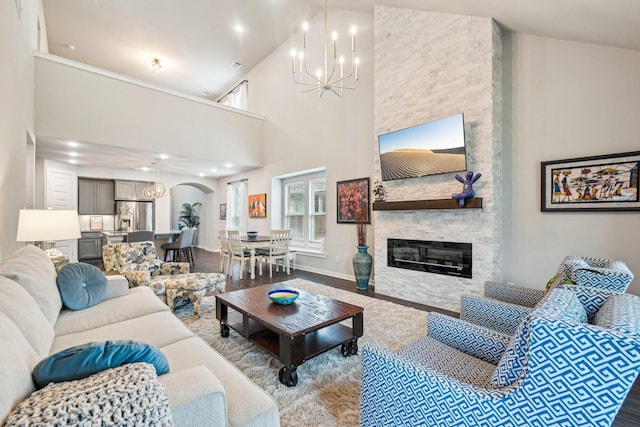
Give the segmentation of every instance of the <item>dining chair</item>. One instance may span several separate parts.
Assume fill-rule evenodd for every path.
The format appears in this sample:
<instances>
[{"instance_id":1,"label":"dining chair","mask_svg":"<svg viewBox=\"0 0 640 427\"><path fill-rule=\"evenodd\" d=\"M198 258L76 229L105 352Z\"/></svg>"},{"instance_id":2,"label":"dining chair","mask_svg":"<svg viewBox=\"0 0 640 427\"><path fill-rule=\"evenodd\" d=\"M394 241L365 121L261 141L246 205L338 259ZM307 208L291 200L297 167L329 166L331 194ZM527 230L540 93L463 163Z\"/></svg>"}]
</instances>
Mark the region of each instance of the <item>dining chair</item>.
<instances>
[{"instance_id":1,"label":"dining chair","mask_svg":"<svg viewBox=\"0 0 640 427\"><path fill-rule=\"evenodd\" d=\"M149 241L153 242L154 240L154 235L155 235L154 231L136 231L132 232L127 233L127 241L128 243L137 242Z\"/></svg>"},{"instance_id":2,"label":"dining chair","mask_svg":"<svg viewBox=\"0 0 640 427\"><path fill-rule=\"evenodd\" d=\"M228 273L231 267L231 258L228 239L227 234L227 230L219 230L220 248L220 270L223 274L225 271L225 266ZM227 260L225 264L225 259Z\"/></svg>"},{"instance_id":3,"label":"dining chair","mask_svg":"<svg viewBox=\"0 0 640 427\"><path fill-rule=\"evenodd\" d=\"M195 247L198 233L198 228L196 227L192 227L193 232L191 244L188 246L187 251L188 258L191 265L195 266L195 260L193 254L193 248Z\"/></svg>"},{"instance_id":4,"label":"dining chair","mask_svg":"<svg viewBox=\"0 0 640 427\"><path fill-rule=\"evenodd\" d=\"M259 248L255 250L256 256L260 257L261 261L267 261L269 264L269 270L270 278L272 277L273 265L282 260L288 276L290 273L289 250L290 234L290 230L286 229L281 230L271 230L270 241L269 247L263 248Z\"/></svg>"},{"instance_id":5,"label":"dining chair","mask_svg":"<svg viewBox=\"0 0 640 427\"><path fill-rule=\"evenodd\" d=\"M169 253L175 253L174 261L189 262L189 258L187 248L192 244L193 228L183 228L180 233L178 238L175 242L165 243L160 247L165 250L165 261L167 261Z\"/></svg>"},{"instance_id":6,"label":"dining chair","mask_svg":"<svg viewBox=\"0 0 640 427\"><path fill-rule=\"evenodd\" d=\"M226 234L227 234L230 255L229 266L227 274L228 276L232 276L232 267L234 259L240 261L240 279L244 278L243 277L243 272L246 261L250 267L251 257L251 251L245 248L240 238L240 232L237 230L227 230Z\"/></svg>"}]
</instances>

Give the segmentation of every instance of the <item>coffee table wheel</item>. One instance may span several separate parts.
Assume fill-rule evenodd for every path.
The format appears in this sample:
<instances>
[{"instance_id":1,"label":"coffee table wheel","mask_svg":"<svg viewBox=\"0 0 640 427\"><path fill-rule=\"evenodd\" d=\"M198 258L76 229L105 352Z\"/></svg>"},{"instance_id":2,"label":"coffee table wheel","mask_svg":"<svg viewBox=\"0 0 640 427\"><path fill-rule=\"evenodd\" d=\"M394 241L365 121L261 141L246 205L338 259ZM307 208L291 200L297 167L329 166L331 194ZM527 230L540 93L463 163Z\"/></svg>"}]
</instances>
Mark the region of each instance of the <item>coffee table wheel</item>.
<instances>
[{"instance_id":1,"label":"coffee table wheel","mask_svg":"<svg viewBox=\"0 0 640 427\"><path fill-rule=\"evenodd\" d=\"M296 368L290 369L286 367L282 367L279 372L279 378L280 382L288 387L292 387L297 385L298 379L297 370Z\"/></svg>"},{"instance_id":2,"label":"coffee table wheel","mask_svg":"<svg viewBox=\"0 0 640 427\"><path fill-rule=\"evenodd\" d=\"M220 331L222 337L227 337L229 336L230 330L229 326L225 324L221 324Z\"/></svg>"},{"instance_id":3,"label":"coffee table wheel","mask_svg":"<svg viewBox=\"0 0 640 427\"><path fill-rule=\"evenodd\" d=\"M356 355L358 351L358 348L357 341L355 338L341 345L341 352L344 357L347 357L351 355Z\"/></svg>"}]
</instances>

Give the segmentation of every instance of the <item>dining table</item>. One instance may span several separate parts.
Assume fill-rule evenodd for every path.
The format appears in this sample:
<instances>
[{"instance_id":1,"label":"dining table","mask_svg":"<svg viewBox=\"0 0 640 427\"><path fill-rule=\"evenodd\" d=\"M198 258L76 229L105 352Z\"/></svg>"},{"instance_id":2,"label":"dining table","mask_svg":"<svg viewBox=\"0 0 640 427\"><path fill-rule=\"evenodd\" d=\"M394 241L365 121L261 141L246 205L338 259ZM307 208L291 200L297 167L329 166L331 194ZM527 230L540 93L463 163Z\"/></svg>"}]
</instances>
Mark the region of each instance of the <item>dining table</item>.
<instances>
[{"instance_id":1,"label":"dining table","mask_svg":"<svg viewBox=\"0 0 640 427\"><path fill-rule=\"evenodd\" d=\"M255 262L256 264L255 250L258 248L268 248L270 244L271 239L271 235L258 235L255 237L249 237L245 235L240 237L240 240L246 248L250 249L250 275L251 279L255 279ZM262 269L260 264L260 274L262 274Z\"/></svg>"}]
</instances>

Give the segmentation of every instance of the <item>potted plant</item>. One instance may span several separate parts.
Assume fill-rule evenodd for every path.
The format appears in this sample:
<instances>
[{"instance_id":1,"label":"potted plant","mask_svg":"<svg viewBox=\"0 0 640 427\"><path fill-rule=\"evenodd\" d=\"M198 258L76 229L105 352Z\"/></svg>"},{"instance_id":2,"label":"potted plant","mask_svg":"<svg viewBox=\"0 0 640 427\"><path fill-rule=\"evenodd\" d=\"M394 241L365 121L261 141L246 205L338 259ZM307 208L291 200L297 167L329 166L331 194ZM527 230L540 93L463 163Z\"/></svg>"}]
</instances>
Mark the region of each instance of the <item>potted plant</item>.
<instances>
[{"instance_id":1,"label":"potted plant","mask_svg":"<svg viewBox=\"0 0 640 427\"><path fill-rule=\"evenodd\" d=\"M357 233L357 247L358 251L353 258L353 266L358 290L367 290L372 268L372 258L370 254L368 254L366 222L359 215L356 221Z\"/></svg>"},{"instance_id":2,"label":"potted plant","mask_svg":"<svg viewBox=\"0 0 640 427\"><path fill-rule=\"evenodd\" d=\"M187 227L191 228L199 226L199 217L196 213L196 208L202 205L200 202L197 202L192 204L188 203L183 203L182 206L185 210L180 211L179 222L183 223Z\"/></svg>"},{"instance_id":3,"label":"potted plant","mask_svg":"<svg viewBox=\"0 0 640 427\"><path fill-rule=\"evenodd\" d=\"M384 202L385 200L385 196L387 192L383 184L378 180L376 180L374 184L373 191L375 197L375 201L378 202Z\"/></svg>"}]
</instances>

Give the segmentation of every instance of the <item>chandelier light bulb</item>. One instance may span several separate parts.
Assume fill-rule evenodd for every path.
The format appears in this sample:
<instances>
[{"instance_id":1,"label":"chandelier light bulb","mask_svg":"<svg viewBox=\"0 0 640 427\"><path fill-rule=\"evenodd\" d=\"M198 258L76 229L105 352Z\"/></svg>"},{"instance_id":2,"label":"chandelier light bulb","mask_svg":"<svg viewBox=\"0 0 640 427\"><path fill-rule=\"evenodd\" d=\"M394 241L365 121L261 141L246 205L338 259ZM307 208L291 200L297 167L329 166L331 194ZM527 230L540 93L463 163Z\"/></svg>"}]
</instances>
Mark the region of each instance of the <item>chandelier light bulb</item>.
<instances>
[{"instance_id":1,"label":"chandelier light bulb","mask_svg":"<svg viewBox=\"0 0 640 427\"><path fill-rule=\"evenodd\" d=\"M297 55L297 53L295 49L292 49L291 51L291 55L292 57L296 57Z\"/></svg>"},{"instance_id":2,"label":"chandelier light bulb","mask_svg":"<svg viewBox=\"0 0 640 427\"><path fill-rule=\"evenodd\" d=\"M337 34L338 33L334 31L332 34L332 38L335 42L336 41L338 36Z\"/></svg>"},{"instance_id":3,"label":"chandelier light bulb","mask_svg":"<svg viewBox=\"0 0 640 427\"><path fill-rule=\"evenodd\" d=\"M309 26L308 22L304 22L302 26L303 31L308 31L309 27Z\"/></svg>"}]
</instances>

